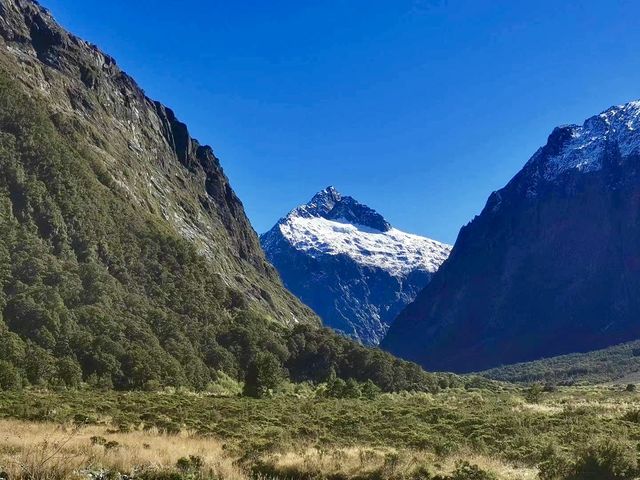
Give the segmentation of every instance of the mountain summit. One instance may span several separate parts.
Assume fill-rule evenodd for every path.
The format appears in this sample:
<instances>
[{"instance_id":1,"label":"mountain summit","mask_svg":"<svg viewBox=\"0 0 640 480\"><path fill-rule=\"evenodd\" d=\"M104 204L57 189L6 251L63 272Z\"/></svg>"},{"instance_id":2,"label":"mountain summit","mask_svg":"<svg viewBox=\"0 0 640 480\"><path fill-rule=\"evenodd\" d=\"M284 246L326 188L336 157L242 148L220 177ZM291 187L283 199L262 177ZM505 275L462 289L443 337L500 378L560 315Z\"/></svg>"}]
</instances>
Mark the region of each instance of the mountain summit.
<instances>
[{"instance_id":1,"label":"mountain summit","mask_svg":"<svg viewBox=\"0 0 640 480\"><path fill-rule=\"evenodd\" d=\"M309 218L314 217L321 217L330 220L342 221L344 223L349 223L366 227L383 232L391 231L391 226L379 213L349 196L343 196L332 186L330 186L319 192L307 203L295 209L289 215L289 217L293 215Z\"/></svg>"},{"instance_id":2,"label":"mountain summit","mask_svg":"<svg viewBox=\"0 0 640 480\"><path fill-rule=\"evenodd\" d=\"M567 353L593 350L640 337L640 137L640 101L608 108L581 124L555 128L546 142L504 188L491 194L481 214L461 230L449 260L415 301L403 311L385 339L383 347L435 369L469 371Z\"/></svg>"},{"instance_id":3,"label":"mountain summit","mask_svg":"<svg viewBox=\"0 0 640 480\"><path fill-rule=\"evenodd\" d=\"M449 254L450 247L430 239L406 233L394 228L379 213L349 196L344 196L331 186L314 195L309 202L294 209L268 232L261 236L261 242L269 260L277 267L286 286L319 314L325 324L367 344L379 344L396 314L422 289Z\"/></svg>"}]
</instances>

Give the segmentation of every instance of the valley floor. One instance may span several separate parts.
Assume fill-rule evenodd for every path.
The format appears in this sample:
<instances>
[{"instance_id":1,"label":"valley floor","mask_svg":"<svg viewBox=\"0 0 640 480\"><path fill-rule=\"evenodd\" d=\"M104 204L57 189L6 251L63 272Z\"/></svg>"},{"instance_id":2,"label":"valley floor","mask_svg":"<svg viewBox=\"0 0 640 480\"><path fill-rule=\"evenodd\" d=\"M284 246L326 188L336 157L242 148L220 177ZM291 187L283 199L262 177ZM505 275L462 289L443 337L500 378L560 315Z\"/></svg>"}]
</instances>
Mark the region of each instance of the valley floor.
<instances>
[{"instance_id":1,"label":"valley floor","mask_svg":"<svg viewBox=\"0 0 640 480\"><path fill-rule=\"evenodd\" d=\"M549 392L500 385L494 389L451 390L437 394L384 394L373 400L315 398L311 388L266 399L222 398L185 392L39 391L0 392L0 469L10 479L118 478L122 475L148 479L214 478L219 479L439 479L443 480L637 478L637 447L640 436L640 395L621 387L568 387ZM607 476L607 469L616 468L616 476Z\"/></svg>"}]
</instances>

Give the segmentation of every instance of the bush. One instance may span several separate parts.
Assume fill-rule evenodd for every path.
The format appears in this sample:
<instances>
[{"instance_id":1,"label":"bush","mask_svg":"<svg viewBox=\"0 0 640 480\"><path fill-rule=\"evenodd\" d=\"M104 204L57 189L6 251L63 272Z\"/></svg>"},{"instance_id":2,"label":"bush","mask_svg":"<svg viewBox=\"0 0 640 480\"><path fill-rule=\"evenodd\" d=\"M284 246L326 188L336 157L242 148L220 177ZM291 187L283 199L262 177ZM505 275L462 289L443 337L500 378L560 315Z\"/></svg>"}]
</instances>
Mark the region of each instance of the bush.
<instances>
[{"instance_id":1,"label":"bush","mask_svg":"<svg viewBox=\"0 0 640 480\"><path fill-rule=\"evenodd\" d=\"M626 445L608 440L602 443L587 447L580 455L578 459L570 469L569 474L562 480L631 480L637 478L638 472L636 456L634 449Z\"/></svg>"},{"instance_id":2,"label":"bush","mask_svg":"<svg viewBox=\"0 0 640 480\"><path fill-rule=\"evenodd\" d=\"M4 361L0 361L0 390L10 390L14 389L19 388L20 384L20 378L17 370L11 363Z\"/></svg>"},{"instance_id":3,"label":"bush","mask_svg":"<svg viewBox=\"0 0 640 480\"><path fill-rule=\"evenodd\" d=\"M207 385L206 391L214 396L227 397L232 397L240 395L243 390L243 386L241 382L239 382L223 372L219 371L214 374L215 380Z\"/></svg>"},{"instance_id":4,"label":"bush","mask_svg":"<svg viewBox=\"0 0 640 480\"><path fill-rule=\"evenodd\" d=\"M540 480L563 480L567 478L571 471L572 465L570 461L567 457L556 452L547 452L545 460L538 466Z\"/></svg>"},{"instance_id":5,"label":"bush","mask_svg":"<svg viewBox=\"0 0 640 480\"><path fill-rule=\"evenodd\" d=\"M370 379L363 384L361 389L362 391L362 396L368 400L372 400L376 398L381 392L380 388L374 383Z\"/></svg>"},{"instance_id":6,"label":"bush","mask_svg":"<svg viewBox=\"0 0 640 480\"><path fill-rule=\"evenodd\" d=\"M57 362L57 376L60 382L65 386L74 388L79 386L82 380L82 370L78 362L69 357L62 357Z\"/></svg>"},{"instance_id":7,"label":"bush","mask_svg":"<svg viewBox=\"0 0 640 480\"><path fill-rule=\"evenodd\" d=\"M525 398L527 402L532 403L539 403L542 397L544 391L544 387L538 383L534 383L526 390L525 394Z\"/></svg>"},{"instance_id":8,"label":"bush","mask_svg":"<svg viewBox=\"0 0 640 480\"><path fill-rule=\"evenodd\" d=\"M243 393L247 396L257 398L261 398L268 395L282 383L285 378L282 365L280 361L275 355L270 352L259 352L248 366Z\"/></svg>"},{"instance_id":9,"label":"bush","mask_svg":"<svg viewBox=\"0 0 640 480\"><path fill-rule=\"evenodd\" d=\"M183 457L177 460L176 464L176 468L180 471L185 474L196 474L201 471L204 466L204 460L199 456L190 455L189 457Z\"/></svg>"},{"instance_id":10,"label":"bush","mask_svg":"<svg viewBox=\"0 0 640 480\"><path fill-rule=\"evenodd\" d=\"M465 461L457 463L455 470L448 477L442 477L436 476L433 480L497 480L496 475L491 472L487 472L476 465L473 465Z\"/></svg>"}]
</instances>

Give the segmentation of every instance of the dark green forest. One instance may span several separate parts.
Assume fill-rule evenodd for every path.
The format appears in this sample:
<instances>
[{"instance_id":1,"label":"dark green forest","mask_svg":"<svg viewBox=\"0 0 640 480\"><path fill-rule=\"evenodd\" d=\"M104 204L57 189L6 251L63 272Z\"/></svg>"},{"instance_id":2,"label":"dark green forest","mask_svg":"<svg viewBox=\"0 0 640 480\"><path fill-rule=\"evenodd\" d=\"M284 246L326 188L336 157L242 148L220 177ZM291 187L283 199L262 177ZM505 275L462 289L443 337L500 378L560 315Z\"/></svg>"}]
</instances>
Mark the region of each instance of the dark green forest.
<instances>
[{"instance_id":1,"label":"dark green forest","mask_svg":"<svg viewBox=\"0 0 640 480\"><path fill-rule=\"evenodd\" d=\"M64 114L50 114L44 101L26 97L12 81L0 77L0 340L0 383L1 387L77 385L82 381L101 388L136 389L180 386L202 390L222 372L241 381L264 353L281 368L281 376L296 381L323 381L336 374L338 378L373 382L384 391L411 389L434 391L449 384L454 377L427 374L416 365L399 360L379 350L366 349L325 329L301 325L290 330L272 321L251 306L241 293L226 286L212 265L160 218L132 208L102 162L83 144L81 127Z\"/></svg>"}]
</instances>

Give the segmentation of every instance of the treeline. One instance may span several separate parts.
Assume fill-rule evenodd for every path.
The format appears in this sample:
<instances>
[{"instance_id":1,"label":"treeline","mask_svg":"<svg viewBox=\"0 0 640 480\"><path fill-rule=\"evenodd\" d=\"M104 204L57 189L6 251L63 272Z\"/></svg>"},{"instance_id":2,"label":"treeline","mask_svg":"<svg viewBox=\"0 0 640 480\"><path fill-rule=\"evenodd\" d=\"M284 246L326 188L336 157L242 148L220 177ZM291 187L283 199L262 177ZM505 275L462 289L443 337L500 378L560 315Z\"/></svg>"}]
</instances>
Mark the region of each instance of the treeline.
<instances>
[{"instance_id":1,"label":"treeline","mask_svg":"<svg viewBox=\"0 0 640 480\"><path fill-rule=\"evenodd\" d=\"M79 387L83 382L93 387L112 389L155 389L168 386L205 390L222 372L247 383L246 394L259 397L286 380L297 382L327 383L327 396L342 397L374 396L379 391L389 392L406 390L432 392L463 385L462 379L456 375L427 373L415 364L400 360L378 349L366 348L327 329L300 325L291 330L239 316L238 324L198 342L199 346L188 360L192 364L180 364L175 357L170 360L174 362L174 369L165 371L162 364L153 366L152 360L168 353L158 350L151 359L135 341L125 341L115 347L123 356L114 351L114 342L105 337L93 344L97 348L90 351L83 350L75 341L77 337L70 337L65 355L56 355L56 350L46 349L30 338L24 339L0 323L0 341L4 347L0 352L0 389L11 389L31 385L46 387ZM111 369L104 369L105 363L97 363L101 359L110 359ZM139 352L139 356L127 354L128 349ZM164 344L163 339L158 339L159 346Z\"/></svg>"},{"instance_id":2,"label":"treeline","mask_svg":"<svg viewBox=\"0 0 640 480\"><path fill-rule=\"evenodd\" d=\"M453 378L429 375L413 364L403 362L377 350L366 349L326 330L302 326L289 331L256 310L243 294L225 285L212 264L197 253L194 246L180 237L159 218L132 208L100 160L84 147L81 137L91 134L60 114L49 117L46 106L24 96L10 81L0 77L0 313L0 388L11 388L29 385L74 387L83 382L100 388L135 389L180 386L202 390L222 372L243 381L261 353L269 353L292 381L324 381L332 375L363 382L370 379L384 391L405 389L432 390L448 386Z\"/></svg>"}]
</instances>

